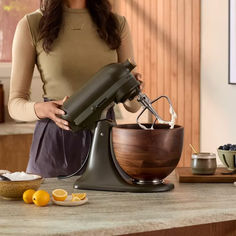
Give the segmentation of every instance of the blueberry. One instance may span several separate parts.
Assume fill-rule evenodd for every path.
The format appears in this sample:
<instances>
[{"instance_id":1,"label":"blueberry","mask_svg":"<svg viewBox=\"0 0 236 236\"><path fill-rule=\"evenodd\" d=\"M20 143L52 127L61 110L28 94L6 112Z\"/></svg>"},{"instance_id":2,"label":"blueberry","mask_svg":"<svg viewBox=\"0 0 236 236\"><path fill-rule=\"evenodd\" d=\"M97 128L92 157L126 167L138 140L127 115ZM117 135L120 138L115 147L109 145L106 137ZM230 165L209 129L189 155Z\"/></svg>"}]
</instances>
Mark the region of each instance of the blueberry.
<instances>
[{"instance_id":1,"label":"blueberry","mask_svg":"<svg viewBox=\"0 0 236 236\"><path fill-rule=\"evenodd\" d=\"M231 145L231 146L229 150L232 151L236 151L236 145L235 144Z\"/></svg>"},{"instance_id":2,"label":"blueberry","mask_svg":"<svg viewBox=\"0 0 236 236\"><path fill-rule=\"evenodd\" d=\"M227 145L224 145L223 148L223 150L229 150L231 148Z\"/></svg>"},{"instance_id":3,"label":"blueberry","mask_svg":"<svg viewBox=\"0 0 236 236\"><path fill-rule=\"evenodd\" d=\"M217 148L223 150L223 146L219 146L219 148Z\"/></svg>"}]
</instances>

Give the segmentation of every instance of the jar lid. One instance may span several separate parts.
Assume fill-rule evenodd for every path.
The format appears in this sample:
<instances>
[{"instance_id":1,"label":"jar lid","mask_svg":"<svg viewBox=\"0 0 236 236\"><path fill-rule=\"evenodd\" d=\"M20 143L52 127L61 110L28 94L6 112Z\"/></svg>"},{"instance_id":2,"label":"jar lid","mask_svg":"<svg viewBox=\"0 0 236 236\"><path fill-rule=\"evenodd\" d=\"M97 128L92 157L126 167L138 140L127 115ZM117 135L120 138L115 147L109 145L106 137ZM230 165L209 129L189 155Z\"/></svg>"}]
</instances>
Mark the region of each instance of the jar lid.
<instances>
[{"instance_id":1,"label":"jar lid","mask_svg":"<svg viewBox=\"0 0 236 236\"><path fill-rule=\"evenodd\" d=\"M214 153L196 153L192 154L192 159L216 159L216 154Z\"/></svg>"}]
</instances>

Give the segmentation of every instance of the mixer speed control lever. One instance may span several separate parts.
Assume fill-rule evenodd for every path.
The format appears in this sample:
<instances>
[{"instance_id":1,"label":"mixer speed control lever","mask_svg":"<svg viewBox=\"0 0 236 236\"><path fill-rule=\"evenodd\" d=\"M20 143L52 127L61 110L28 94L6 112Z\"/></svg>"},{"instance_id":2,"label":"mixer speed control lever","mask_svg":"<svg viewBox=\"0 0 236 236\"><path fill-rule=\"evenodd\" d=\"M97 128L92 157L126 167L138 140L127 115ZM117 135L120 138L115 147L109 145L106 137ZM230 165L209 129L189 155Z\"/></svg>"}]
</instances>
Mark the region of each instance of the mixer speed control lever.
<instances>
[{"instance_id":1,"label":"mixer speed control lever","mask_svg":"<svg viewBox=\"0 0 236 236\"><path fill-rule=\"evenodd\" d=\"M100 103L96 105L96 109L97 108L103 107L102 106L107 100L107 98L104 98Z\"/></svg>"}]
</instances>

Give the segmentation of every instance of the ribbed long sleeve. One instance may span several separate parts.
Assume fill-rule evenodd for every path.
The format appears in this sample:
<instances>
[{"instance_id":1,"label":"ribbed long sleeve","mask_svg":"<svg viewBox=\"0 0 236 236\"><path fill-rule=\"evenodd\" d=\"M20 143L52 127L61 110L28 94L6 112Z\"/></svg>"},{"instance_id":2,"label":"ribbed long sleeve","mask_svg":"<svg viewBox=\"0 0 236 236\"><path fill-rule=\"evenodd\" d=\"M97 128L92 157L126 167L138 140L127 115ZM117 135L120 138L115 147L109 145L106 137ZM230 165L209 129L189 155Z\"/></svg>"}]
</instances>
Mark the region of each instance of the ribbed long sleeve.
<instances>
[{"instance_id":1,"label":"ribbed long sleeve","mask_svg":"<svg viewBox=\"0 0 236 236\"><path fill-rule=\"evenodd\" d=\"M16 31L14 36L12 52L12 67L10 85L10 93L8 107L10 115L13 119L24 121L34 121L38 119L36 115L34 110L34 106L35 102L30 101L30 89L32 78L34 68L36 59L36 54L35 47L33 46L31 37L26 17L25 17L21 20L20 20L17 26Z\"/></svg>"}]
</instances>

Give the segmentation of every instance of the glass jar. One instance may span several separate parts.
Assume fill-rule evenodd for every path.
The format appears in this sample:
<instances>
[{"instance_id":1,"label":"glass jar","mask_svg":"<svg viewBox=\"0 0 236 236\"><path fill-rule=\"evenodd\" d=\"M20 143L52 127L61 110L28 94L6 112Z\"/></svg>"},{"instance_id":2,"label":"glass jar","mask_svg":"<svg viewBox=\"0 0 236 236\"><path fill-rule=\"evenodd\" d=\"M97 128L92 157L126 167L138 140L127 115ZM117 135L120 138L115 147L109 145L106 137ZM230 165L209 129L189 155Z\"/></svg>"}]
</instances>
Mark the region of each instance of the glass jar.
<instances>
[{"instance_id":1,"label":"glass jar","mask_svg":"<svg viewBox=\"0 0 236 236\"><path fill-rule=\"evenodd\" d=\"M212 153L195 153L193 154L192 155L192 163L191 161L192 173L195 174L201 174L210 175L215 173L217 167L216 158L216 154Z\"/></svg>"}]
</instances>

